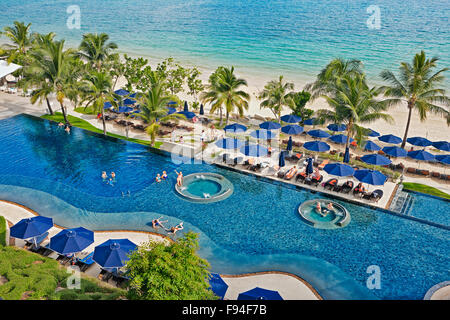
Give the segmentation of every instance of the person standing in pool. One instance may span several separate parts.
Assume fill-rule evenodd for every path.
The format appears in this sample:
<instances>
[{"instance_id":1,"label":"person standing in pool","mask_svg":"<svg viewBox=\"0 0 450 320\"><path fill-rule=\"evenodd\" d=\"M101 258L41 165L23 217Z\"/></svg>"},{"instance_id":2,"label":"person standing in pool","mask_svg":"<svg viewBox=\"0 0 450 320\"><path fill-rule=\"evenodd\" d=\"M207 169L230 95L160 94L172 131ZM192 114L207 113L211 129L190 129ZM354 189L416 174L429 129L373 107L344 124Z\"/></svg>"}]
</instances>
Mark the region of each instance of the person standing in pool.
<instances>
[{"instance_id":1,"label":"person standing in pool","mask_svg":"<svg viewBox=\"0 0 450 320\"><path fill-rule=\"evenodd\" d=\"M156 182L159 183L161 182L161 178L159 173L158 173L155 179Z\"/></svg>"},{"instance_id":2,"label":"person standing in pool","mask_svg":"<svg viewBox=\"0 0 450 320\"><path fill-rule=\"evenodd\" d=\"M111 172L111 177L114 182L115 180L116 174L114 173L116 172Z\"/></svg>"},{"instance_id":3,"label":"person standing in pool","mask_svg":"<svg viewBox=\"0 0 450 320\"><path fill-rule=\"evenodd\" d=\"M102 175L101 176L103 180L107 180L108 177L105 171L102 171Z\"/></svg>"},{"instance_id":4,"label":"person standing in pool","mask_svg":"<svg viewBox=\"0 0 450 320\"><path fill-rule=\"evenodd\" d=\"M181 187L183 184L183 175L182 171L178 172L175 170L174 170L177 175L177 185Z\"/></svg>"},{"instance_id":5,"label":"person standing in pool","mask_svg":"<svg viewBox=\"0 0 450 320\"><path fill-rule=\"evenodd\" d=\"M161 178L164 180L166 180L168 176L166 172L167 171L163 171Z\"/></svg>"}]
</instances>

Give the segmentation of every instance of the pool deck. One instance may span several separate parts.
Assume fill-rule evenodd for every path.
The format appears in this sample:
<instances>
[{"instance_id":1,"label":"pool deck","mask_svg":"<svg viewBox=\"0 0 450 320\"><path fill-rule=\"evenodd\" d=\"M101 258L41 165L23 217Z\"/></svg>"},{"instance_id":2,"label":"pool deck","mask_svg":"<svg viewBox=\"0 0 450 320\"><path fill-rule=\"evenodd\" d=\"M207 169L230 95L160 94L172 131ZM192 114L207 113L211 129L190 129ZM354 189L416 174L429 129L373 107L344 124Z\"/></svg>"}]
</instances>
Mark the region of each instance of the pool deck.
<instances>
[{"instance_id":1,"label":"pool deck","mask_svg":"<svg viewBox=\"0 0 450 320\"><path fill-rule=\"evenodd\" d=\"M270 271L257 273L238 275L222 275L223 279L227 283L229 287L225 296L225 300L236 300L239 293L258 287L279 291L284 300L321 300L322 298L312 286L304 280L294 275L287 273ZM113 231L95 231L94 236L95 242L81 252L80 257L88 253L93 251L96 246L109 239L114 239L127 238L138 245L151 240L169 243L171 240L156 233L120 230ZM37 213L26 207L8 201L0 200L0 215L6 219L9 226L19 222L21 219L35 217ZM98 278L101 270L99 265L95 264L87 270L85 274L92 277ZM59 226L54 226L49 231L49 237L41 244L45 246L49 241L48 239L60 232L64 228ZM9 227L7 230L7 239L14 240L13 242L16 247L23 247L25 243L22 239L9 238ZM52 253L47 257L56 259L57 253ZM109 284L113 284L110 280Z\"/></svg>"}]
</instances>

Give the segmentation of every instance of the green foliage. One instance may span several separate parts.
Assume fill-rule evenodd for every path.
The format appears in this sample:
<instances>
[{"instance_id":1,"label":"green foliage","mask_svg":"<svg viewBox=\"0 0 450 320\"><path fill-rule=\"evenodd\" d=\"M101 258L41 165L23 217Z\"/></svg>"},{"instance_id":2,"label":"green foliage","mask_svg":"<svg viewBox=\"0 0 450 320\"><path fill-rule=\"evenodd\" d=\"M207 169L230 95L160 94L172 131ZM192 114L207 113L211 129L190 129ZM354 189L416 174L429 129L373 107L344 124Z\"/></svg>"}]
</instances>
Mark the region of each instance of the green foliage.
<instances>
[{"instance_id":1,"label":"green foliage","mask_svg":"<svg viewBox=\"0 0 450 320\"><path fill-rule=\"evenodd\" d=\"M188 74L188 70L180 65L181 64L176 63L172 57L170 57L158 64L156 70L160 78L160 79L164 79L165 86L169 90L171 95L175 95L183 90L183 85L186 78ZM195 83L195 76L194 78L194 85Z\"/></svg>"},{"instance_id":2,"label":"green foliage","mask_svg":"<svg viewBox=\"0 0 450 320\"><path fill-rule=\"evenodd\" d=\"M281 114L284 106L290 106L293 104L292 97L293 93L294 85L293 83L285 82L283 80L283 76L280 76L278 80L274 80L267 83L262 91L258 94L258 99L263 100L260 104L260 108L266 108L272 111L277 121L280 121Z\"/></svg>"},{"instance_id":3,"label":"green foliage","mask_svg":"<svg viewBox=\"0 0 450 320\"><path fill-rule=\"evenodd\" d=\"M204 86L201 79L197 78L199 77L201 73L198 69L195 67L188 71L187 78L187 82L188 90L189 88L188 94L194 97L194 102L193 106L195 110L197 110L194 106L198 106L197 97L198 93L204 90Z\"/></svg>"},{"instance_id":4,"label":"green foliage","mask_svg":"<svg viewBox=\"0 0 450 320\"><path fill-rule=\"evenodd\" d=\"M89 300L94 297L97 299L117 299L125 295L125 291L116 288L102 287L97 279L89 278L82 278L81 283L81 289L77 290L68 289L56 290L58 287L62 288L66 287L66 281L70 274L63 268L59 264L56 260L48 258L14 247L0 247L0 276L7 280L3 285L0 285L0 297L6 300L13 300L26 299L35 300L46 299L53 300L68 299L73 300L84 299Z\"/></svg>"},{"instance_id":5,"label":"green foliage","mask_svg":"<svg viewBox=\"0 0 450 320\"><path fill-rule=\"evenodd\" d=\"M311 96L310 92L304 91L300 91L302 92L293 93L292 96L292 103L289 104L289 108L291 108L293 114L301 117L302 119L302 123L306 120L311 118L314 112L312 109L310 109L306 108L306 103L310 100Z\"/></svg>"},{"instance_id":6,"label":"green foliage","mask_svg":"<svg viewBox=\"0 0 450 320\"><path fill-rule=\"evenodd\" d=\"M416 183L409 183L405 182L403 183L402 183L405 190L408 190L415 191L435 196L443 198L448 199L450 200L450 194L448 194L436 188L422 184Z\"/></svg>"},{"instance_id":7,"label":"green foliage","mask_svg":"<svg viewBox=\"0 0 450 320\"><path fill-rule=\"evenodd\" d=\"M209 288L208 278L209 274L208 270L209 266L208 262L197 255L198 245L197 234L188 231L182 238L169 245L159 242L151 241L139 247L139 249L131 255L131 259L127 263L127 268L130 272L131 280L128 295L129 299L152 300L211 300L217 298Z\"/></svg>"},{"instance_id":8,"label":"green foliage","mask_svg":"<svg viewBox=\"0 0 450 320\"><path fill-rule=\"evenodd\" d=\"M103 65L110 55L111 51L118 48L117 44L113 42L108 42L109 36L105 33L96 34L91 33L83 34L83 38L80 44L78 53L80 57L86 60L90 66L94 68L99 72L100 72Z\"/></svg>"},{"instance_id":9,"label":"green foliage","mask_svg":"<svg viewBox=\"0 0 450 320\"><path fill-rule=\"evenodd\" d=\"M4 217L2 216L0 216L0 246L6 246L6 221Z\"/></svg>"}]
</instances>

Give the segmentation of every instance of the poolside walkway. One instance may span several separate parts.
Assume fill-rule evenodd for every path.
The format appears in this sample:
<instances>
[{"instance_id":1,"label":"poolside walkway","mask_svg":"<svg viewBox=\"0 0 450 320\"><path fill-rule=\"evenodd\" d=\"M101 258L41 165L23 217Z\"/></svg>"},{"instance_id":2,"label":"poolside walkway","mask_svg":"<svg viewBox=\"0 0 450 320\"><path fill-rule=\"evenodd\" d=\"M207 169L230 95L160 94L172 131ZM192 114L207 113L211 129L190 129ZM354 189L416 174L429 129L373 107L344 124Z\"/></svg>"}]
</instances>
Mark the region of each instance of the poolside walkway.
<instances>
[{"instance_id":1,"label":"poolside walkway","mask_svg":"<svg viewBox=\"0 0 450 320\"><path fill-rule=\"evenodd\" d=\"M229 286L225 299L232 300L236 300L239 293L258 287L279 291L284 300L315 300L322 299L318 293L308 283L296 276L285 273L275 272L263 272L263 273L239 275L223 275L223 279ZM151 240L169 243L169 240L160 235L147 232L129 231L98 231L94 232L94 239L96 240L79 255L81 256L93 251L96 246L109 239L114 239L127 238L138 245ZM10 224L14 224L20 221L21 219L34 217L36 213L25 207L6 201L0 200L0 215L4 217ZM84 273L87 275L97 278L101 270L99 265L95 264ZM49 231L49 237L41 244L45 246L49 241L48 239L60 232L64 228L57 226L53 226ZM23 247L25 243L22 239L14 239L15 246L19 247ZM56 259L57 253L52 253L47 257ZM9 227L7 233L7 239L9 239ZM112 284L112 282L107 283Z\"/></svg>"}]
</instances>

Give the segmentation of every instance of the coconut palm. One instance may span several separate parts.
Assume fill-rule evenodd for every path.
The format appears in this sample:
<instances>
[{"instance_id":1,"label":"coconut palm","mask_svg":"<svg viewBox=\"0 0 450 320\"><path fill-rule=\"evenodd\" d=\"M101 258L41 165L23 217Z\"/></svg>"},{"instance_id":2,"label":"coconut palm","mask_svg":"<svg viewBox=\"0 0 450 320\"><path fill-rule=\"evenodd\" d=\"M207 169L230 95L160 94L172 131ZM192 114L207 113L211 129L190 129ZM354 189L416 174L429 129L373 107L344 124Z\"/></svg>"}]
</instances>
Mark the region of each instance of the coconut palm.
<instances>
[{"instance_id":1,"label":"coconut palm","mask_svg":"<svg viewBox=\"0 0 450 320\"><path fill-rule=\"evenodd\" d=\"M111 76L104 72L93 71L86 75L84 79L83 84L81 88L84 94L86 103L85 107L92 107L96 114L100 112L103 126L103 134L106 135L106 124L104 116L104 104L109 101L113 106L117 107L116 101L119 101L120 97L114 94L112 86L112 81Z\"/></svg>"},{"instance_id":2,"label":"coconut palm","mask_svg":"<svg viewBox=\"0 0 450 320\"><path fill-rule=\"evenodd\" d=\"M95 67L99 72L105 60L107 60L108 56L112 50L118 48L117 44L113 42L108 42L109 37L106 33L102 33L98 34L89 33L83 35L82 41L79 47L79 56L83 58L88 61L92 65L90 66Z\"/></svg>"},{"instance_id":3,"label":"coconut palm","mask_svg":"<svg viewBox=\"0 0 450 320\"><path fill-rule=\"evenodd\" d=\"M154 144L157 133L160 126L160 121L166 121L172 119L185 119L185 116L180 114L174 114L168 115L168 110L167 105L170 100L169 96L167 96L165 91L163 87L160 83L158 83L151 86L151 87L147 93L142 93L137 95L137 99L140 105L140 113L134 114L139 117L149 124L146 130L147 134L150 136L152 145Z\"/></svg>"},{"instance_id":4,"label":"coconut palm","mask_svg":"<svg viewBox=\"0 0 450 320\"><path fill-rule=\"evenodd\" d=\"M14 26L12 27L8 26L4 28L3 36L4 34L11 42L11 44L5 44L4 47L7 51L9 53L8 62L18 61L18 63L23 63L28 49L31 47L32 42L32 38L29 31L32 23L26 25L22 22L14 21Z\"/></svg>"},{"instance_id":5,"label":"coconut palm","mask_svg":"<svg viewBox=\"0 0 450 320\"><path fill-rule=\"evenodd\" d=\"M39 78L41 90L35 91L35 95L39 95L43 97L47 97L51 94L55 94L56 98L60 105L65 122L69 125L64 105L64 100L69 90L79 77L79 70L74 68L73 60L75 59L75 52L71 49L64 50L64 40L46 43L48 44L41 48L31 50L29 53L32 60L31 65L27 67L25 72L35 81Z\"/></svg>"},{"instance_id":6,"label":"coconut palm","mask_svg":"<svg viewBox=\"0 0 450 320\"><path fill-rule=\"evenodd\" d=\"M429 112L441 115L447 117L447 124L450 125L450 113L448 109L450 101L443 88L439 87L444 82L445 78L443 73L449 69L447 68L435 71L438 59L436 56L428 60L424 51L420 53L416 54L412 60L412 64L405 62L400 64L398 77L388 70L383 71L381 74L382 79L390 84L381 88L386 96L390 97L385 101L391 105L402 104L406 104L408 111L408 115L407 122L401 147L404 148L408 135L413 109L418 112L420 121L425 121Z\"/></svg>"},{"instance_id":7,"label":"coconut palm","mask_svg":"<svg viewBox=\"0 0 450 320\"><path fill-rule=\"evenodd\" d=\"M258 99L263 100L260 104L260 108L267 108L271 110L278 122L280 122L281 113L284 106L290 106L293 102L292 98L294 93L292 90L294 90L294 83L284 82L283 80L283 76L279 76L279 80L273 80L267 83L262 91L258 94Z\"/></svg>"},{"instance_id":8,"label":"coconut palm","mask_svg":"<svg viewBox=\"0 0 450 320\"><path fill-rule=\"evenodd\" d=\"M247 81L241 78L237 78L234 72L234 67L229 68L223 67L219 67L210 77L208 86L207 87L207 91L201 94L201 99L203 103L211 102L211 108L210 112L213 113L218 110L220 111L220 126L222 126L222 111L225 107L226 117L226 124L228 124L229 116L236 108L240 116L243 116L244 110L248 110L248 102L250 98L249 94L239 88L243 86L247 86Z\"/></svg>"},{"instance_id":9,"label":"coconut palm","mask_svg":"<svg viewBox=\"0 0 450 320\"><path fill-rule=\"evenodd\" d=\"M347 135L346 148L349 147L350 138L356 133L360 134L368 130L359 125L370 123L383 118L385 121L392 122L393 118L388 114L384 112L389 108L389 105L383 101L377 100L380 90L376 88L369 88L366 83L364 74L358 75L347 74L340 78L338 84L333 87L333 90L327 89L329 93L321 96L326 100L331 109L321 109L316 112L319 118L335 123L342 123L347 125Z\"/></svg>"}]
</instances>

